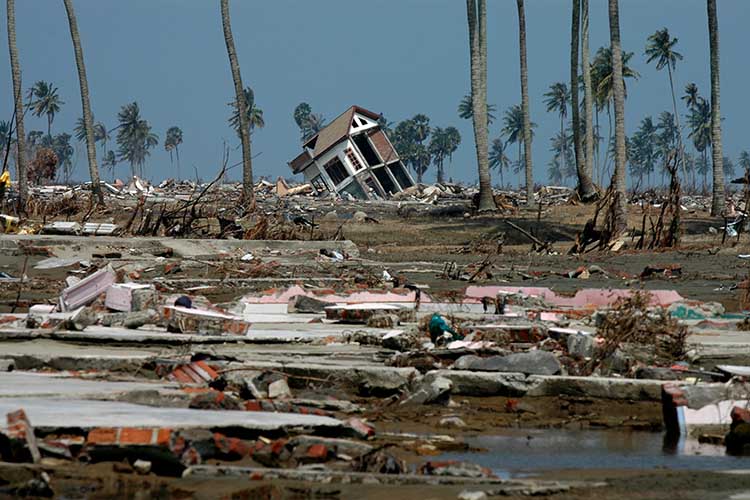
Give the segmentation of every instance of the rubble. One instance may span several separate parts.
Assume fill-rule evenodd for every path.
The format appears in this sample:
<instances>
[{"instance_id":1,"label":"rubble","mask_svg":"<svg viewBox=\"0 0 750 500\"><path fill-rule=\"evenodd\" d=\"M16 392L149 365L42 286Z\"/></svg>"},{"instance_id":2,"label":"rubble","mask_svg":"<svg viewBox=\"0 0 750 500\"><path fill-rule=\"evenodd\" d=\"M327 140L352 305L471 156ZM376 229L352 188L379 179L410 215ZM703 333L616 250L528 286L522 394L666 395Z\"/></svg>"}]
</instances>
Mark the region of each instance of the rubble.
<instances>
[{"instance_id":1,"label":"rubble","mask_svg":"<svg viewBox=\"0 0 750 500\"><path fill-rule=\"evenodd\" d=\"M550 229L543 219L576 204L573 189L548 186L535 192L542 209L525 214L525 195L509 191L496 192L505 218L474 218L472 202L476 189L451 183L411 186L396 193L366 192L367 201L349 193L320 193L316 182L258 181L256 211L241 214L233 202L236 186L172 180L154 186L138 178L106 186L107 198L128 220L104 207L83 218L79 188L38 188L30 213L50 215L8 226L17 233L0 241L0 253L10 261L0 317L0 410L10 424L0 428L2 460L26 464L115 464L116 474L137 477L229 477L331 484L460 486L449 494L468 498L569 492L574 482L501 480L485 467L488 458L463 440L468 434L492 435L507 427L648 430L659 443L663 433L716 439L732 453L747 453L749 346L745 337L746 313L732 299L746 279L715 264L716 277L691 287L697 260L710 261L702 242L673 254L672 244L689 245L696 236L682 232L658 254L634 247L639 235L626 238L627 252L570 256L556 252L577 234L567 222ZM705 199L681 194L686 210L699 210ZM633 201L649 207L665 199L645 193ZM25 477L21 487L41 491L50 484ZM675 219L673 191L663 220ZM403 232L405 240L391 243L392 232ZM723 249L736 265L738 250ZM670 229L663 227L657 239L664 241Z\"/></svg>"}]
</instances>

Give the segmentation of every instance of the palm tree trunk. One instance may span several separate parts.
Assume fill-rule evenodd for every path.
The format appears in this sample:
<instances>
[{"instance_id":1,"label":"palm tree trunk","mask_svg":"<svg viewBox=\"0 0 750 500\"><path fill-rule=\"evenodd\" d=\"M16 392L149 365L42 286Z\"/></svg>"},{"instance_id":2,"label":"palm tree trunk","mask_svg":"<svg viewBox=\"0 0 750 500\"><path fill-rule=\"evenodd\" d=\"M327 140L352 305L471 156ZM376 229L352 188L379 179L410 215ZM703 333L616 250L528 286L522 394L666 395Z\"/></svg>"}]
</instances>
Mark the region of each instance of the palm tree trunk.
<instances>
[{"instance_id":1,"label":"palm tree trunk","mask_svg":"<svg viewBox=\"0 0 750 500\"><path fill-rule=\"evenodd\" d=\"M473 0L467 0L467 16L469 36L471 87L472 117L478 166L479 184L479 211L493 211L497 208L493 197L489 169L488 132L486 97L487 93L486 28L486 0Z\"/></svg>"},{"instance_id":2,"label":"palm tree trunk","mask_svg":"<svg viewBox=\"0 0 750 500\"><path fill-rule=\"evenodd\" d=\"M529 106L528 87L528 78L527 57L525 17L524 0L517 0L517 4L519 28L519 42L520 64L521 87L523 119L523 134L524 150L526 191L527 199L527 206L535 206L532 158L532 139Z\"/></svg>"},{"instance_id":3,"label":"palm tree trunk","mask_svg":"<svg viewBox=\"0 0 750 500\"><path fill-rule=\"evenodd\" d=\"M682 169L684 179L686 184L689 181L687 169L684 162L684 151L681 127L679 115L677 108L673 77L671 65L667 64L670 87L673 104L674 116L674 121L677 133L676 139L677 143L677 160Z\"/></svg>"},{"instance_id":4,"label":"palm tree trunk","mask_svg":"<svg viewBox=\"0 0 750 500\"><path fill-rule=\"evenodd\" d=\"M91 112L89 92L86 73L78 28L72 0L64 0L65 9L67 13L78 73L80 88L82 105L84 126L86 134L87 156L89 167L89 171L92 184L92 193L97 199L100 204L104 203L103 193L101 189L99 171L96 158L96 144L94 139L93 122L93 117Z\"/></svg>"},{"instance_id":5,"label":"palm tree trunk","mask_svg":"<svg viewBox=\"0 0 750 500\"><path fill-rule=\"evenodd\" d=\"M725 208L725 192L723 166L723 150L721 132L720 93L720 75L719 38L716 0L707 0L708 30L709 30L710 48L711 92L711 128L713 171L713 186L711 216L718 216Z\"/></svg>"},{"instance_id":6,"label":"palm tree trunk","mask_svg":"<svg viewBox=\"0 0 750 500\"><path fill-rule=\"evenodd\" d=\"M562 170L565 174L567 171L567 138L565 137L564 124L564 116L565 115L561 114L560 127L560 131L561 129L560 135L562 142L562 166L563 166Z\"/></svg>"},{"instance_id":7,"label":"palm tree trunk","mask_svg":"<svg viewBox=\"0 0 750 500\"><path fill-rule=\"evenodd\" d=\"M252 207L255 201L254 196L254 189L252 167L251 146L247 115L244 111L247 107L243 89L240 70L231 29L228 0L220 0L220 6L223 31L235 89L237 108L239 111L239 125L242 150L243 176L243 183L242 200L243 206L247 209Z\"/></svg>"},{"instance_id":8,"label":"palm tree trunk","mask_svg":"<svg viewBox=\"0 0 750 500\"><path fill-rule=\"evenodd\" d=\"M584 159L584 173L593 184L594 166L594 139L593 116L593 98L589 58L589 0L581 0L581 60L584 91L585 150ZM591 193L595 195L596 189L592 184L591 189Z\"/></svg>"},{"instance_id":9,"label":"palm tree trunk","mask_svg":"<svg viewBox=\"0 0 750 500\"><path fill-rule=\"evenodd\" d=\"M24 113L22 89L21 71L16 42L15 15L15 0L7 0L7 15L8 39L13 85L15 112L17 144L17 156L16 163L17 177L19 188L19 200L20 210L25 212L25 208L28 197L28 181L24 121Z\"/></svg>"},{"instance_id":10,"label":"palm tree trunk","mask_svg":"<svg viewBox=\"0 0 750 500\"><path fill-rule=\"evenodd\" d=\"M613 228L616 234L624 231L627 227L626 178L626 150L624 108L624 90L622 54L619 21L619 9L618 0L609 0L609 16L611 49L612 53L614 110L615 114L615 171L613 176L614 194L614 215Z\"/></svg>"},{"instance_id":11,"label":"palm tree trunk","mask_svg":"<svg viewBox=\"0 0 750 500\"><path fill-rule=\"evenodd\" d=\"M177 163L177 178L179 182L181 180L180 167L179 149L178 146L175 146L175 152Z\"/></svg>"}]
</instances>

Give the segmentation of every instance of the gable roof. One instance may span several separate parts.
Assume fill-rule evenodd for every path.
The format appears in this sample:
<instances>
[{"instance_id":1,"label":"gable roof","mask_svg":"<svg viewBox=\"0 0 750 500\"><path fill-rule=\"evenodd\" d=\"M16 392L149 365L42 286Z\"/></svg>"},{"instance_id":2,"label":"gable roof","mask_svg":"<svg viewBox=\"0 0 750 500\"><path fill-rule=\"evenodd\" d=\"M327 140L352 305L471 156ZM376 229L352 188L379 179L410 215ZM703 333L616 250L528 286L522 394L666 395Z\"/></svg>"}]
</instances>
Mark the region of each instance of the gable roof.
<instances>
[{"instance_id":1,"label":"gable roof","mask_svg":"<svg viewBox=\"0 0 750 500\"><path fill-rule=\"evenodd\" d=\"M328 151L332 147L348 136L354 114L358 113L377 121L381 115L355 105L349 108L311 138L306 141L303 146L312 148L313 152L312 157L316 158Z\"/></svg>"}]
</instances>

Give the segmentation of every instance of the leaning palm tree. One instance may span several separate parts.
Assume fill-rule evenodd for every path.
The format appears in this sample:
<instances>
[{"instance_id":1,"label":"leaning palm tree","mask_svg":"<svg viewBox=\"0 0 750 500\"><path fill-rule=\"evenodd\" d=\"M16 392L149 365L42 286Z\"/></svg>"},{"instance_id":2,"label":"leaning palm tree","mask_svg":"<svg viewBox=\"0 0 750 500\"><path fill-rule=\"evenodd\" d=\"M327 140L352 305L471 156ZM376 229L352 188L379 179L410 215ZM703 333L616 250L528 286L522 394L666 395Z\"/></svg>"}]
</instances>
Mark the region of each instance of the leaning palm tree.
<instances>
[{"instance_id":1,"label":"leaning palm tree","mask_svg":"<svg viewBox=\"0 0 750 500\"><path fill-rule=\"evenodd\" d=\"M546 107L547 112L557 112L560 118L560 136L562 139L563 150L567 147L567 139L565 133L565 124L567 117L568 104L571 100L571 93L565 83L558 82L551 85L549 91L544 94ZM562 160L561 170L567 171L568 167L566 162L568 154L565 149L560 156ZM576 130L581 128L576 126L577 120L574 120L573 128L574 132L574 142L577 135ZM574 114L577 118L577 112L574 110L578 107L573 104ZM580 146L578 152L580 155Z\"/></svg>"},{"instance_id":2,"label":"leaning palm tree","mask_svg":"<svg viewBox=\"0 0 750 500\"><path fill-rule=\"evenodd\" d=\"M164 148L170 155L170 163L172 163L174 150L177 160L177 179L180 180L180 173L179 146L183 141L183 132L178 126L171 126L166 132L164 144Z\"/></svg>"},{"instance_id":3,"label":"leaning palm tree","mask_svg":"<svg viewBox=\"0 0 750 500\"><path fill-rule=\"evenodd\" d=\"M710 46L711 97L711 134L713 169L713 181L711 215L716 216L723 211L725 204L725 190L723 166L723 150L721 132L720 93L719 37L716 0L707 0L707 11Z\"/></svg>"},{"instance_id":4,"label":"leaning palm tree","mask_svg":"<svg viewBox=\"0 0 750 500\"><path fill-rule=\"evenodd\" d=\"M471 100L471 95L465 95L460 102L458 106L458 114L460 118L465 119L471 119L473 115L473 110ZM487 104L487 117L488 125L491 125L496 119L495 113L497 109L496 105L492 104Z\"/></svg>"},{"instance_id":5,"label":"leaning palm tree","mask_svg":"<svg viewBox=\"0 0 750 500\"><path fill-rule=\"evenodd\" d=\"M99 171L97 164L94 134L93 116L91 110L88 85L81 43L75 14L72 2L72 0L64 0L65 9L66 9L78 73L82 105L84 125L86 130L87 157L89 166L89 171L92 184L92 192L100 204L104 203L103 193L101 189Z\"/></svg>"},{"instance_id":6,"label":"leaning palm tree","mask_svg":"<svg viewBox=\"0 0 750 500\"><path fill-rule=\"evenodd\" d=\"M593 102L593 94L592 81L589 60L589 0L581 0L581 55L582 79L584 91L584 166L583 171L578 171L579 181L579 195L583 201L593 200L598 196L593 182L594 168L594 141Z\"/></svg>"},{"instance_id":7,"label":"leaning palm tree","mask_svg":"<svg viewBox=\"0 0 750 500\"><path fill-rule=\"evenodd\" d=\"M532 147L531 149L532 135L529 107L528 86L527 51L526 46L526 30L524 0L517 0L517 5L519 29L519 44L520 66L521 87L523 122L525 177L527 201L527 206L532 206L535 204L534 195L532 157Z\"/></svg>"},{"instance_id":8,"label":"leaning palm tree","mask_svg":"<svg viewBox=\"0 0 750 500\"><path fill-rule=\"evenodd\" d=\"M246 104L239 65L231 28L228 0L220 0L220 10L225 42L235 89L237 109L246 109ZM254 208L255 203L252 164L250 132L246 113L239 113L239 130L242 148L243 179L242 202L246 209Z\"/></svg>"},{"instance_id":9,"label":"leaning palm tree","mask_svg":"<svg viewBox=\"0 0 750 500\"><path fill-rule=\"evenodd\" d=\"M486 0L466 0L470 56L470 70L472 115L479 179L479 211L492 211L497 209L492 191L489 168L488 147L487 85L487 54L486 31Z\"/></svg>"},{"instance_id":10,"label":"leaning palm tree","mask_svg":"<svg viewBox=\"0 0 750 500\"><path fill-rule=\"evenodd\" d=\"M676 68L677 61L683 59L682 55L674 49L679 39L672 38L666 26L665 28L658 30L648 38L648 43L645 50L648 63L656 61L656 70L662 70L665 66L668 71L670 89L673 103L673 116L675 121L676 143L678 156L678 160L682 166L683 170L683 175L688 176L683 163L682 165L682 136L673 78L673 72Z\"/></svg>"},{"instance_id":11,"label":"leaning palm tree","mask_svg":"<svg viewBox=\"0 0 750 500\"><path fill-rule=\"evenodd\" d=\"M24 120L24 112L20 64L16 42L15 15L15 0L7 0L6 6L7 10L8 43L9 49L13 84L14 100L14 114L16 125L16 146L17 150L16 171L19 187L19 203L21 211L25 211L25 207L28 196L28 187L27 164L25 141Z\"/></svg>"},{"instance_id":12,"label":"leaning palm tree","mask_svg":"<svg viewBox=\"0 0 750 500\"><path fill-rule=\"evenodd\" d=\"M623 76L623 64L620 33L618 0L608 0L611 51L612 55L612 84L615 120L615 170L613 178L614 191L612 228L614 232L614 236L624 231L627 227L626 173L626 146L624 112L625 92Z\"/></svg>"},{"instance_id":13,"label":"leaning palm tree","mask_svg":"<svg viewBox=\"0 0 750 500\"><path fill-rule=\"evenodd\" d=\"M39 117L46 115L48 123L48 136L51 136L51 127L56 114L60 111L61 107L64 103L58 94L58 88L54 87L52 83L41 81L37 81L29 91L29 94L33 100L28 105L34 116Z\"/></svg>"}]
</instances>

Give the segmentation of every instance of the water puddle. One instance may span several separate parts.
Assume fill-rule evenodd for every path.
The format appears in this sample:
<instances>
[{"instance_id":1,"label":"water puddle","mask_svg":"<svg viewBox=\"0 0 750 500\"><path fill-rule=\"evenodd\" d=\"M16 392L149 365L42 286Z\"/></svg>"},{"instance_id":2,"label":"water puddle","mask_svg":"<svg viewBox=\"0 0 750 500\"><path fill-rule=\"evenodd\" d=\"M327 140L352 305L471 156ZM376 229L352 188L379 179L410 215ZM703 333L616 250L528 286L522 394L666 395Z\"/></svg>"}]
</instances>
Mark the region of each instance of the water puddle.
<instances>
[{"instance_id":1,"label":"water puddle","mask_svg":"<svg viewBox=\"0 0 750 500\"><path fill-rule=\"evenodd\" d=\"M442 455L439 460L453 460L470 461L491 469L501 478L532 476L545 470L578 469L651 469L656 468L702 470L721 470L743 468L750 465L750 458L725 455L724 446L701 444L692 439L682 439L676 442L667 441L662 434L649 432L543 429L514 429L505 431L501 435L466 438L471 446L487 450L486 452L454 453Z\"/></svg>"}]
</instances>

